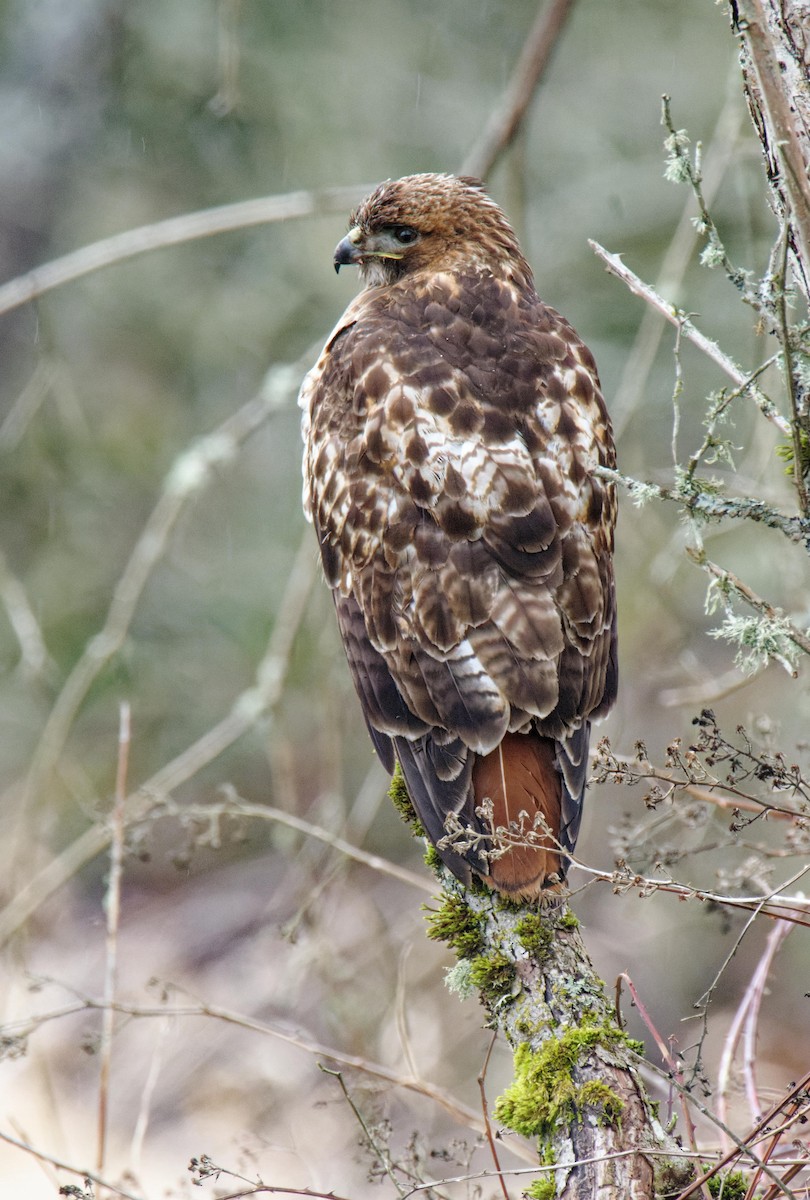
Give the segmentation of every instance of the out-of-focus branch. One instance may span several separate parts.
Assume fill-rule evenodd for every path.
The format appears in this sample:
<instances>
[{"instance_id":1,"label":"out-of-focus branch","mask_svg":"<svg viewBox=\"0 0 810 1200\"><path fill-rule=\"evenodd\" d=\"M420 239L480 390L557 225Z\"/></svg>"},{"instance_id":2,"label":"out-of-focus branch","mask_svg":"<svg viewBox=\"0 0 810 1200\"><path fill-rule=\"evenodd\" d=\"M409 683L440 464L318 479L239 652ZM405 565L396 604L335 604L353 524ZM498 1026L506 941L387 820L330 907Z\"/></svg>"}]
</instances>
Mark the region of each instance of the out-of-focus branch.
<instances>
[{"instance_id":1,"label":"out-of-focus branch","mask_svg":"<svg viewBox=\"0 0 810 1200\"><path fill-rule=\"evenodd\" d=\"M561 35L563 28L573 6L574 0L550 0L550 4L541 6L499 105L493 112L479 141L470 149L462 165L460 174L486 178L502 154L514 140Z\"/></svg>"},{"instance_id":2,"label":"out-of-focus branch","mask_svg":"<svg viewBox=\"0 0 810 1200\"><path fill-rule=\"evenodd\" d=\"M359 1055L349 1054L315 1039L298 1029L282 1027L221 1006L204 1003L141 1005L116 1001L112 1008L116 1014L142 1019L199 1018L216 1021L281 1041L319 1059L324 1059L429 1098L462 1124L480 1133L484 1133L484 1124L479 1114L455 1098L450 1092L426 1080L399 1072L392 1068ZM104 1011L107 1005L90 997L83 997L74 1002L16 1023L2 1025L3 1032L11 1034L22 1029L25 1036L35 1028L81 1012ZM523 1145L511 1139L506 1145L523 1161L536 1162L536 1156Z\"/></svg>"},{"instance_id":3,"label":"out-of-focus branch","mask_svg":"<svg viewBox=\"0 0 810 1200\"><path fill-rule=\"evenodd\" d=\"M36 298L53 289L88 274L145 253L205 237L264 224L334 212L342 213L360 199L374 185L354 185L311 191L302 191L253 199L185 214L129 230L83 247L34 269L0 286L0 315Z\"/></svg>"},{"instance_id":4,"label":"out-of-focus branch","mask_svg":"<svg viewBox=\"0 0 810 1200\"><path fill-rule=\"evenodd\" d=\"M75 717L95 680L124 643L143 591L167 548L171 534L188 503L199 495L225 466L233 462L241 445L290 399L291 393L283 378L279 387L272 370L261 392L224 421L218 428L194 442L175 460L165 479L160 497L148 519L117 584L102 629L90 639L66 680L51 710L30 766L25 800L36 794L61 753ZM277 369L289 373L289 365Z\"/></svg>"},{"instance_id":5,"label":"out-of-focus branch","mask_svg":"<svg viewBox=\"0 0 810 1200\"><path fill-rule=\"evenodd\" d=\"M155 803L155 797L165 797L221 754L275 708L281 697L294 641L306 610L309 593L316 577L316 561L310 546L311 532L306 530L291 570L289 580L265 654L258 666L254 685L237 697L229 713L188 748L158 771L127 799L126 814L127 824L143 819ZM110 844L110 827L98 822L87 830L52 862L19 887L0 914L0 947L13 936L38 907L81 868Z\"/></svg>"}]
</instances>

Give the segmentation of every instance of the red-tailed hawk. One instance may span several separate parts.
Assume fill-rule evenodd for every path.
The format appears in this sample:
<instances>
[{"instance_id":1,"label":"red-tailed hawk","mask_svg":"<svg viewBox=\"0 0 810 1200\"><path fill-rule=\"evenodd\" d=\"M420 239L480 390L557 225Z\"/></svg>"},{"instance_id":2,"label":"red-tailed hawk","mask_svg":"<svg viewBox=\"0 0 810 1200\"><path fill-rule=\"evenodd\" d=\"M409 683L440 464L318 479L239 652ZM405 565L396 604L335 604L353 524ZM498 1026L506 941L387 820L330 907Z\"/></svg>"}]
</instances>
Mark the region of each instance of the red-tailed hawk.
<instances>
[{"instance_id":1,"label":"red-tailed hawk","mask_svg":"<svg viewBox=\"0 0 810 1200\"><path fill-rule=\"evenodd\" d=\"M398 758L416 814L452 873L469 883L471 869L503 893L530 898L563 880L579 827L587 773L590 721L606 713L615 698L617 678L613 568L614 489L593 468L615 465L610 427L592 356L567 321L538 298L529 266L503 213L475 179L425 173L383 183L351 214L349 232L335 249L334 266L357 264L366 287L344 313L303 385L305 508L315 527L351 671L378 756L390 772Z\"/></svg>"}]
</instances>

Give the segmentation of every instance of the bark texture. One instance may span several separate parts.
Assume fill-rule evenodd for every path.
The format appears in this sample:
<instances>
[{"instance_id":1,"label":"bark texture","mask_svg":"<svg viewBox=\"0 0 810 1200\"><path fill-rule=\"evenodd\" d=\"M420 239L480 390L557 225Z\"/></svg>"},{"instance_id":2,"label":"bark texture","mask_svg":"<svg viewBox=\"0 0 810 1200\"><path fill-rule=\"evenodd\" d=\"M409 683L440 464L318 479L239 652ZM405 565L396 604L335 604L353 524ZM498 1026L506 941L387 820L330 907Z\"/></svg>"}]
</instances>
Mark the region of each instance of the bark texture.
<instances>
[{"instance_id":1,"label":"bark texture","mask_svg":"<svg viewBox=\"0 0 810 1200\"><path fill-rule=\"evenodd\" d=\"M775 211L780 220L787 223L797 277L806 298L810 297L808 270L810 266L810 107L810 27L807 0L732 0L732 16L741 38L741 64L746 100L765 158L767 175Z\"/></svg>"},{"instance_id":2,"label":"bark texture","mask_svg":"<svg viewBox=\"0 0 810 1200\"><path fill-rule=\"evenodd\" d=\"M789 267L807 307L810 302L810 29L808 0L732 0L732 17L740 35L743 84L751 118L762 146L772 205L784 231L784 262L773 267L773 330L782 345L792 412L794 477L801 511L810 514L810 390L808 383L806 343L789 327L785 298Z\"/></svg>"},{"instance_id":3,"label":"bark texture","mask_svg":"<svg viewBox=\"0 0 810 1200\"><path fill-rule=\"evenodd\" d=\"M506 905L491 893L465 892L450 882L442 908L432 918L431 934L452 944L461 958L454 974L460 988L477 986L493 1027L502 1032L514 1050L515 1081L495 1103L496 1122L537 1142L540 1162L551 1169L540 1175L531 1195L547 1200L660 1200L678 1195L694 1175L692 1165L655 1117L636 1069L638 1045L617 1026L615 1011L589 959L576 919L563 903L552 908Z\"/></svg>"}]
</instances>

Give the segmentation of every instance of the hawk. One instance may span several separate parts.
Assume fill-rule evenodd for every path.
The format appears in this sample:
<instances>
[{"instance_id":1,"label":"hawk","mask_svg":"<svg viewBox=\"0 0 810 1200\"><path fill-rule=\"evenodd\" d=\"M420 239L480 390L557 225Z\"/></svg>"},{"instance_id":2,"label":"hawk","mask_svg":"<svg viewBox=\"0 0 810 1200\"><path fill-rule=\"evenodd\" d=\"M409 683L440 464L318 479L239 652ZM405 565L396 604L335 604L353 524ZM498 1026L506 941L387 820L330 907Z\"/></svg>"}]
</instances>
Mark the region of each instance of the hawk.
<instances>
[{"instance_id":1,"label":"hawk","mask_svg":"<svg viewBox=\"0 0 810 1200\"><path fill-rule=\"evenodd\" d=\"M505 215L474 178L422 173L383 183L351 214L349 231L334 251L334 266L357 265L366 288L350 303L302 386L305 510L314 525L353 680L380 760L391 773L398 759L416 816L449 869L467 885L473 871L490 886L515 898L534 899L562 883L579 828L587 775L590 725L613 705L617 686L616 623L612 557L616 504L614 487L593 468L615 466L612 436L593 358L570 324L537 297L531 272Z\"/></svg>"}]
</instances>

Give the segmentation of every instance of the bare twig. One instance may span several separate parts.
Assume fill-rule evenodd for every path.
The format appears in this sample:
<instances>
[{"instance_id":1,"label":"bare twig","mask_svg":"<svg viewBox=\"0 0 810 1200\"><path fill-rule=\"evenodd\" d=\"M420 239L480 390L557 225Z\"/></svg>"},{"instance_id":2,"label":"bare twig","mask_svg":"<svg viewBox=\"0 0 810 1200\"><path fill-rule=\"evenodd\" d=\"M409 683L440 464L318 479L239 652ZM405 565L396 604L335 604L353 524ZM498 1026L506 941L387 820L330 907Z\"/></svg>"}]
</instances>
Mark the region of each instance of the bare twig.
<instances>
[{"instance_id":1,"label":"bare twig","mask_svg":"<svg viewBox=\"0 0 810 1200\"><path fill-rule=\"evenodd\" d=\"M106 896L106 939L103 1018L100 1048L100 1064L98 1114L97 1170L101 1173L104 1169L108 1118L110 1073L115 1016L114 1007L117 980L118 936L120 917L120 899L123 865L126 792L130 743L130 710L128 702L122 702L120 709L118 756L115 793L111 824L111 841L110 868Z\"/></svg>"},{"instance_id":2,"label":"bare twig","mask_svg":"<svg viewBox=\"0 0 810 1200\"><path fill-rule=\"evenodd\" d=\"M615 437L619 438L642 399L662 336L664 321L661 314L650 306L646 306L631 348L625 362L611 407L611 416ZM739 135L741 116L738 94L738 72L735 65L733 76L734 89L729 88L726 102L716 124L704 157L704 194L707 204L712 203L732 161ZM689 194L676 230L663 257L654 287L657 293L676 293L686 272L698 235L692 218L695 210L694 196Z\"/></svg>"},{"instance_id":3,"label":"bare twig","mask_svg":"<svg viewBox=\"0 0 810 1200\"><path fill-rule=\"evenodd\" d=\"M47 1163L59 1170L75 1176L83 1180L88 1180L100 1188L108 1191L122 1200L143 1200L142 1196L136 1194L110 1181L89 1169L73 1165L55 1156L47 1154L39 1148L21 1139L15 1138L0 1129L0 1140L20 1150L43 1163Z\"/></svg>"},{"instance_id":4,"label":"bare twig","mask_svg":"<svg viewBox=\"0 0 810 1200\"><path fill-rule=\"evenodd\" d=\"M671 324L681 330L682 336L693 343L714 362L740 387L744 387L762 413L787 437L792 436L790 422L779 413L774 403L750 380L750 376L714 342L698 330L688 315L659 295L654 288L644 282L622 262L620 256L609 252L594 240L589 239L589 245L605 264L608 270L624 283L630 290L663 316Z\"/></svg>"},{"instance_id":5,"label":"bare twig","mask_svg":"<svg viewBox=\"0 0 810 1200\"><path fill-rule=\"evenodd\" d=\"M486 1132L486 1137L501 1190L504 1200L510 1200L491 1126L486 1090L486 1078L492 1053L498 1037L498 1031L494 1029L489 1043L482 1068L477 1080L481 1098L482 1114Z\"/></svg>"},{"instance_id":6,"label":"bare twig","mask_svg":"<svg viewBox=\"0 0 810 1200\"><path fill-rule=\"evenodd\" d=\"M493 112L480 139L467 154L461 168L461 174L486 178L502 154L514 139L561 35L563 28L573 6L574 0L549 0L548 4L541 4L534 23L515 66L512 76L499 105Z\"/></svg>"}]
</instances>

